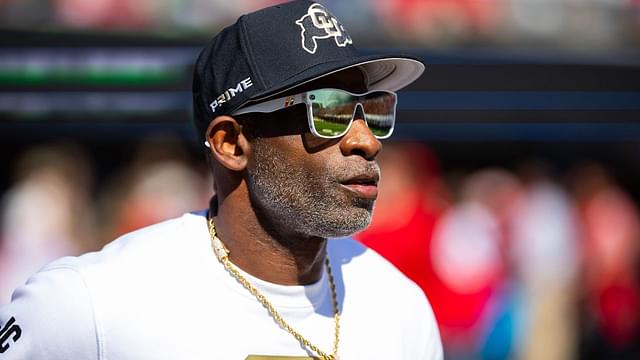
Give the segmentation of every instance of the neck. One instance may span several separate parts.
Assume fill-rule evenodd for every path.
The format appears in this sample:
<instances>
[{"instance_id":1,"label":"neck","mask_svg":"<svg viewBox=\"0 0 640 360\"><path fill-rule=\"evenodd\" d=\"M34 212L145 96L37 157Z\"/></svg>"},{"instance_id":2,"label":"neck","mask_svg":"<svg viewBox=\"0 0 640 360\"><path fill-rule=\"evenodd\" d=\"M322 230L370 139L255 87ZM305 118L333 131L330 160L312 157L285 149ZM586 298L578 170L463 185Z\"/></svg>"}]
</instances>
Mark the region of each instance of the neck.
<instances>
[{"instance_id":1,"label":"neck","mask_svg":"<svg viewBox=\"0 0 640 360\"><path fill-rule=\"evenodd\" d=\"M259 219L258 215L251 208L236 206L242 203L246 204L241 197L249 195L237 192L233 192L223 199L219 199L217 211L211 210L219 237L229 250L229 260L244 271L260 279L273 283L285 285L306 285L318 281L321 277L326 256L326 239L274 230L278 226L270 226L266 225L265 219Z\"/></svg>"}]
</instances>

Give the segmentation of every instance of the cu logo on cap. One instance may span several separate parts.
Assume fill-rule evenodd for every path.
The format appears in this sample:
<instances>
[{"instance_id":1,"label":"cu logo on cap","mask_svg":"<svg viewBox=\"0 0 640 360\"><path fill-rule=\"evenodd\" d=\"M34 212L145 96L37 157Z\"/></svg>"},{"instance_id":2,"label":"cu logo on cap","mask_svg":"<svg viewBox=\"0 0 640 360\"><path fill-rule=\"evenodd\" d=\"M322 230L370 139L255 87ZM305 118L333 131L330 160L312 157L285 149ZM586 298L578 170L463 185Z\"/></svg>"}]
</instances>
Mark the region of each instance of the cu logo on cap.
<instances>
[{"instance_id":1,"label":"cu logo on cap","mask_svg":"<svg viewBox=\"0 0 640 360\"><path fill-rule=\"evenodd\" d=\"M344 47L349 44L353 43L351 38L341 23L325 8L321 5L316 3L310 6L306 14L296 22L302 29L301 35L302 39L302 46L304 50L311 54L315 54L318 46L317 39L323 39L334 38L336 45L340 47Z\"/></svg>"}]
</instances>

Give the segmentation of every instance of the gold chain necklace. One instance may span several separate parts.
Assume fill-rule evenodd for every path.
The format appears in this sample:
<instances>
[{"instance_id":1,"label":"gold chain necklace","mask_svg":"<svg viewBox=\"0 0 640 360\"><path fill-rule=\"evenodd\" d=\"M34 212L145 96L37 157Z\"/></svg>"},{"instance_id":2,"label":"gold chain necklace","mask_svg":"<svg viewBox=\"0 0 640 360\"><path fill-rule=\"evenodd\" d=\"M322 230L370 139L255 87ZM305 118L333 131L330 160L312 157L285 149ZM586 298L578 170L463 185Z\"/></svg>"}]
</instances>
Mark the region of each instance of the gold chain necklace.
<instances>
[{"instance_id":1,"label":"gold chain necklace","mask_svg":"<svg viewBox=\"0 0 640 360\"><path fill-rule=\"evenodd\" d=\"M334 315L335 328L333 350L333 354L327 354L311 343L288 324L275 308L259 290L245 278L229 260L229 251L217 235L215 224L212 217L208 221L211 244L214 253L218 259L224 266L229 273L237 280L266 308L269 313L278 324L297 339L301 344L315 352L324 360L336 360L337 356L339 340L339 331L340 327L339 322L338 303L336 289L328 255L324 258L332 297L332 303Z\"/></svg>"}]
</instances>

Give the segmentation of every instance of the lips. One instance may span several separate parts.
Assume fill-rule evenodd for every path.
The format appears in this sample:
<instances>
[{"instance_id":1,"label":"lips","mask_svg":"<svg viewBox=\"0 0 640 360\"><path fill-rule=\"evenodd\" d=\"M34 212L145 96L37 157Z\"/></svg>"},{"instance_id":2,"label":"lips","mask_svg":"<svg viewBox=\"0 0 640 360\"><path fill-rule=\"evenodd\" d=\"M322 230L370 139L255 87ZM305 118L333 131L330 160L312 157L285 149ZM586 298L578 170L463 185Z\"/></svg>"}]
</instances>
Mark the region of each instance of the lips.
<instances>
[{"instance_id":1,"label":"lips","mask_svg":"<svg viewBox=\"0 0 640 360\"><path fill-rule=\"evenodd\" d=\"M340 182L341 186L354 193L359 197L363 198L372 199L376 199L378 192L378 188L377 184L379 178L377 174L362 174L364 175L359 175Z\"/></svg>"}]
</instances>

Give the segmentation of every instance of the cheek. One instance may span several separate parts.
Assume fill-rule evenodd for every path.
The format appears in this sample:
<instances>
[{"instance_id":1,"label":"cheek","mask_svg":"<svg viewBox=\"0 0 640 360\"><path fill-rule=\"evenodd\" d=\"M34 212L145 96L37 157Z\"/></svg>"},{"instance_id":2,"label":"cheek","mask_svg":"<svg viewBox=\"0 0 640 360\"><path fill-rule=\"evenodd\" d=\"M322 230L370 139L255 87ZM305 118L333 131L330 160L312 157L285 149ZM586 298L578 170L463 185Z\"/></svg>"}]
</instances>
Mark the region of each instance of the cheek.
<instances>
[{"instance_id":1,"label":"cheek","mask_svg":"<svg viewBox=\"0 0 640 360\"><path fill-rule=\"evenodd\" d=\"M294 135L268 139L269 143L261 144L261 151L266 150L277 164L278 168L286 175L293 177L300 177L308 181L314 182L313 179L323 179L330 175L337 156L333 156L335 151L334 147L329 147L313 152L309 152L304 145L300 135ZM270 149L264 149L266 145Z\"/></svg>"}]
</instances>

